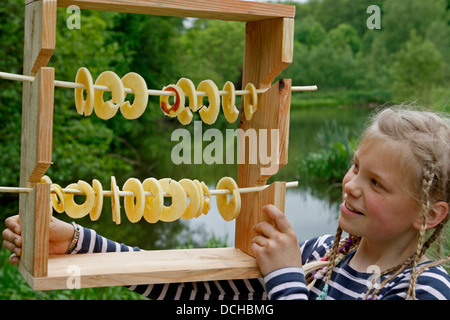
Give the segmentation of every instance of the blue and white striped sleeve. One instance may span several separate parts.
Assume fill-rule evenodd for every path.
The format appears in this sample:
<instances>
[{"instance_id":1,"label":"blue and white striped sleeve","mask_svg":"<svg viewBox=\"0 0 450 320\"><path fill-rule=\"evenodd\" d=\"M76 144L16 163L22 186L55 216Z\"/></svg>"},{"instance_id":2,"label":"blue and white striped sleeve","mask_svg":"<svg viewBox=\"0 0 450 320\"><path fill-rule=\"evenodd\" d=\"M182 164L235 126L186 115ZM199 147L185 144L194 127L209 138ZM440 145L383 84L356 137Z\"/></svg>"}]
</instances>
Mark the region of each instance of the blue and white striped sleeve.
<instances>
[{"instance_id":1,"label":"blue and white striped sleeve","mask_svg":"<svg viewBox=\"0 0 450 320\"><path fill-rule=\"evenodd\" d=\"M269 299L274 300L308 300L308 290L306 286L306 283L303 269L298 267L286 267L288 268L283 268L273 271L265 276L264 279L266 285L266 289L268 293Z\"/></svg>"},{"instance_id":2,"label":"blue and white striped sleeve","mask_svg":"<svg viewBox=\"0 0 450 320\"><path fill-rule=\"evenodd\" d=\"M265 288L263 278L256 279L249 279L227 280L160 284L145 284L128 286L129 289L151 299L160 300L262 300L267 299L267 294ZM140 251L141 249L137 247L132 247L119 243L115 242L97 234L94 230L82 227L80 227L80 236L76 247L72 253L92 253L111 252Z\"/></svg>"},{"instance_id":3,"label":"blue and white striped sleeve","mask_svg":"<svg viewBox=\"0 0 450 320\"><path fill-rule=\"evenodd\" d=\"M137 247L131 247L124 244L115 242L97 234L94 230L86 228L80 226L80 234L78 242L72 254L81 253L91 253L114 252L119 252L138 251L142 250Z\"/></svg>"}]
</instances>

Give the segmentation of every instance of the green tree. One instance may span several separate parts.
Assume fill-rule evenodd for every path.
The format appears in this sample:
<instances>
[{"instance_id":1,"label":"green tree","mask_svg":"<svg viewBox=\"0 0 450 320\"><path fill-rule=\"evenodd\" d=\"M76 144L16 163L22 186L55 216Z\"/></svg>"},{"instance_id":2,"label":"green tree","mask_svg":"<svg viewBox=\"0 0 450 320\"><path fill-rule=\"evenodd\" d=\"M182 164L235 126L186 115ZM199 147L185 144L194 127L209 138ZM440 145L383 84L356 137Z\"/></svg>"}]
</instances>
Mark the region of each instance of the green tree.
<instances>
[{"instance_id":1,"label":"green tree","mask_svg":"<svg viewBox=\"0 0 450 320\"><path fill-rule=\"evenodd\" d=\"M429 94L432 87L440 83L443 75L443 66L442 56L431 41L425 40L413 32L410 40L406 42L396 55L392 70L392 75L394 83L394 89L397 95L401 100L406 98L413 99L423 98L424 102L428 102Z\"/></svg>"},{"instance_id":2,"label":"green tree","mask_svg":"<svg viewBox=\"0 0 450 320\"><path fill-rule=\"evenodd\" d=\"M304 19L296 19L295 26L294 39L297 41L307 45L310 47L318 44L322 42L325 38L327 33L323 26L312 17L309 16Z\"/></svg>"},{"instance_id":3,"label":"green tree","mask_svg":"<svg viewBox=\"0 0 450 320\"><path fill-rule=\"evenodd\" d=\"M226 21L197 19L194 24L181 38L183 53L181 56L182 65L180 67L183 73L192 79L196 85L200 80L213 79L219 87L229 80L235 83L240 83L242 70L244 46L245 25L241 22L234 22Z\"/></svg>"},{"instance_id":4,"label":"green tree","mask_svg":"<svg viewBox=\"0 0 450 320\"><path fill-rule=\"evenodd\" d=\"M357 53L359 51L361 44L361 40L355 28L348 24L342 23L335 28L329 31L328 36L334 48L339 48L349 46L353 53Z\"/></svg>"},{"instance_id":5,"label":"green tree","mask_svg":"<svg viewBox=\"0 0 450 320\"><path fill-rule=\"evenodd\" d=\"M425 38L433 43L436 48L441 54L445 64L444 69L444 80L447 84L450 83L450 10L448 10L449 21L447 22L444 20L437 20L432 22L429 26L426 33Z\"/></svg>"}]
</instances>

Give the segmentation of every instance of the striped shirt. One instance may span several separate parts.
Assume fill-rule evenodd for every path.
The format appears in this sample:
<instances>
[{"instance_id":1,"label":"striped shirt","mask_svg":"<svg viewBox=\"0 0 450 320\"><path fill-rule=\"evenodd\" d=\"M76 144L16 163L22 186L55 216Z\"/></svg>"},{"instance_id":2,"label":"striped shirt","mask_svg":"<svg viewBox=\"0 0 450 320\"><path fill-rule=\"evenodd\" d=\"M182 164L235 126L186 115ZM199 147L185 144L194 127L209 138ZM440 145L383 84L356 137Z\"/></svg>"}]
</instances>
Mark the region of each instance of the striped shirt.
<instances>
[{"instance_id":1,"label":"striped shirt","mask_svg":"<svg viewBox=\"0 0 450 320\"><path fill-rule=\"evenodd\" d=\"M308 290L303 269L296 267L277 269L260 279L225 280L162 284L145 284L129 286L128 288L148 298L160 300L246 300L276 299L285 300L314 300L322 292L324 285L323 279L317 279L313 286ZM329 284L329 288L325 299L342 300L364 299L366 291L372 284L374 276L373 272L362 273L355 270L349 266L349 262L354 253L349 253L334 269ZM444 268L438 266L426 269L418 278L416 284L416 299L425 300L450 300L450 278ZM132 247L104 238L91 229L81 227L79 242L72 253L89 253L108 252L141 251L139 247ZM411 274L411 267L402 272L380 289L375 299L391 300L405 299ZM323 236L303 242L301 246L303 264L321 259L330 249L334 240L334 236ZM381 276L381 281L390 275Z\"/></svg>"}]
</instances>

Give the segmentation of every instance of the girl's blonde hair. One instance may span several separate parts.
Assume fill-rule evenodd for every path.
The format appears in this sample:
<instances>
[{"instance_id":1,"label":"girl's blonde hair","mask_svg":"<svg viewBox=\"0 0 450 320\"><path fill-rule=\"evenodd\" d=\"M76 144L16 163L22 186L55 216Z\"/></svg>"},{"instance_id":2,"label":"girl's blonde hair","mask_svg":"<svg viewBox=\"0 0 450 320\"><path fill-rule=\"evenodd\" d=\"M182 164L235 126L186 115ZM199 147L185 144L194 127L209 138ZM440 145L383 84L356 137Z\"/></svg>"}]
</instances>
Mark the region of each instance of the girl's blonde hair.
<instances>
[{"instance_id":1,"label":"girl's blonde hair","mask_svg":"<svg viewBox=\"0 0 450 320\"><path fill-rule=\"evenodd\" d=\"M362 136L361 145L373 139L383 139L382 141L388 143L395 143L403 153L400 158L406 160L401 163L409 174L405 186L411 193L421 211L423 216L421 229L418 234L418 246L416 252L402 264L383 272L380 276L392 273L389 277L385 278L376 288L370 288L366 293L366 299L373 299L381 288L387 283L408 267L412 266L411 279L406 298L415 299L415 286L418 276L427 268L450 261L450 255L418 268L417 267L420 259L431 245L440 237L445 225L449 218L449 214L434 229L431 235L425 241L425 235L428 214L431 204L442 201L449 204L450 182L450 129L449 118L431 112L416 110L401 105L396 107L387 108L376 114L371 123ZM361 237L352 235L341 241L342 230L339 226L332 247L325 258L329 261L325 278L325 288L330 279L335 265L342 260L342 256L358 247Z\"/></svg>"}]
</instances>

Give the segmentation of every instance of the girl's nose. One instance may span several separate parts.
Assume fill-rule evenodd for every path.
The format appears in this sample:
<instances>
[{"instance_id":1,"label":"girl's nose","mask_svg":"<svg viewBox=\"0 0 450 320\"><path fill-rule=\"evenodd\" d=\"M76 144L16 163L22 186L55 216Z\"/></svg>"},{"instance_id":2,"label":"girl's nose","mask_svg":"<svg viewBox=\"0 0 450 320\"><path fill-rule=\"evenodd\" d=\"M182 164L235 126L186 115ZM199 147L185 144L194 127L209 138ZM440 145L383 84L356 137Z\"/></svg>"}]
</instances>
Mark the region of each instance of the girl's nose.
<instances>
[{"instance_id":1,"label":"girl's nose","mask_svg":"<svg viewBox=\"0 0 450 320\"><path fill-rule=\"evenodd\" d=\"M353 174L349 175L348 173L344 178L343 183L343 191L348 195L354 198L359 198L362 194L362 192L358 182L358 176Z\"/></svg>"}]
</instances>

